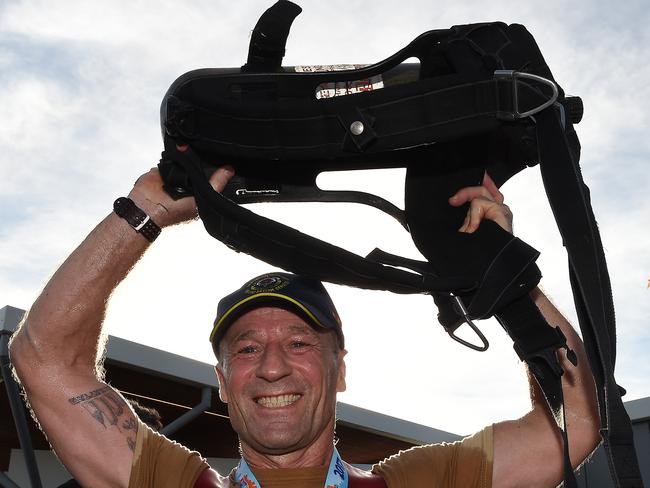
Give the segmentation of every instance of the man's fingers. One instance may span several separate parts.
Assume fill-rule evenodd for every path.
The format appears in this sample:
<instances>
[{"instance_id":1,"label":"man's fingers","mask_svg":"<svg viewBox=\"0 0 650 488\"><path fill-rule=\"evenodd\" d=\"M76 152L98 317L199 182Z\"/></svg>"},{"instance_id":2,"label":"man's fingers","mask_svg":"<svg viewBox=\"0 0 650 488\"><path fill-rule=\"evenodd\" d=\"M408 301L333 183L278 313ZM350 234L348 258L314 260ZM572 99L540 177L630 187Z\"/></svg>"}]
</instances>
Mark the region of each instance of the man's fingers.
<instances>
[{"instance_id":1,"label":"man's fingers","mask_svg":"<svg viewBox=\"0 0 650 488\"><path fill-rule=\"evenodd\" d=\"M458 207L470 201L470 207L462 225L459 229L459 232L472 233L478 228L482 220L487 219L493 221L512 234L512 214L509 209L504 203L504 197L488 173L485 171L482 185L462 188L448 200L451 206Z\"/></svg>"},{"instance_id":2,"label":"man's fingers","mask_svg":"<svg viewBox=\"0 0 650 488\"><path fill-rule=\"evenodd\" d=\"M459 206L475 198L480 197L495 201L500 204L504 202L504 197L492 179L486 171L481 186L466 187L461 189L449 199L449 203L453 206Z\"/></svg>"},{"instance_id":3,"label":"man's fingers","mask_svg":"<svg viewBox=\"0 0 650 488\"><path fill-rule=\"evenodd\" d=\"M501 204L504 200L504 197L486 170L484 174L482 185L485 189L486 188L496 202Z\"/></svg>"},{"instance_id":4,"label":"man's fingers","mask_svg":"<svg viewBox=\"0 0 650 488\"><path fill-rule=\"evenodd\" d=\"M459 228L459 232L472 233L477 230L482 220L492 220L508 232L512 233L512 214L508 206L504 204L500 204L491 200L482 198L477 198L471 201L470 208L461 227Z\"/></svg>"},{"instance_id":5,"label":"man's fingers","mask_svg":"<svg viewBox=\"0 0 650 488\"><path fill-rule=\"evenodd\" d=\"M163 189L163 182L157 168L152 168L149 172L142 175L137 181L129 195L151 216L158 225L164 227L195 219L197 215L196 203L194 198L184 198L174 201ZM209 180L213 188L221 193L234 173L234 167L226 165L217 169L212 175Z\"/></svg>"},{"instance_id":6,"label":"man's fingers","mask_svg":"<svg viewBox=\"0 0 650 488\"><path fill-rule=\"evenodd\" d=\"M449 201L450 205L457 207L462 205L471 200L478 198L483 198L487 200L495 200L495 199L488 189L483 186L476 186L472 187L467 187L463 188L450 198Z\"/></svg>"},{"instance_id":7,"label":"man's fingers","mask_svg":"<svg viewBox=\"0 0 650 488\"><path fill-rule=\"evenodd\" d=\"M218 192L222 192L228 182L235 173L233 167L229 165L224 166L220 167L214 172L210 178L210 182L213 188Z\"/></svg>"},{"instance_id":8,"label":"man's fingers","mask_svg":"<svg viewBox=\"0 0 650 488\"><path fill-rule=\"evenodd\" d=\"M478 227L489 206L492 205L496 205L495 203L489 200L478 197L472 200L468 214L468 222L466 227L465 232L469 233L473 233Z\"/></svg>"}]
</instances>

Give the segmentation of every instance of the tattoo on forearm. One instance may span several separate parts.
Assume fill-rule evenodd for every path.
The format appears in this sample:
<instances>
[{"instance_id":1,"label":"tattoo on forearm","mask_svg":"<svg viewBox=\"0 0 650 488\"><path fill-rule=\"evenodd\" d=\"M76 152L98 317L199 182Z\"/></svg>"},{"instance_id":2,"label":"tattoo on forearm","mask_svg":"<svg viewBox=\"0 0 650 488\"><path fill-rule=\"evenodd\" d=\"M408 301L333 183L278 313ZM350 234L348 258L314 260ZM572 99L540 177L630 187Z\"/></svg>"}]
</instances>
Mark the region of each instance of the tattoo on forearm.
<instances>
[{"instance_id":1,"label":"tattoo on forearm","mask_svg":"<svg viewBox=\"0 0 650 488\"><path fill-rule=\"evenodd\" d=\"M72 405L80 405L99 423L106 429L111 426L115 426L120 432L131 431L137 433L137 423L135 419L131 417L123 418L124 414L130 412L123 398L109 386L101 388L70 398L69 401ZM128 435L126 439L128 447L133 451L135 450L135 436Z\"/></svg>"},{"instance_id":2,"label":"tattoo on forearm","mask_svg":"<svg viewBox=\"0 0 650 488\"><path fill-rule=\"evenodd\" d=\"M82 402L90 400L99 396L109 391L112 391L111 387L107 386L100 389L94 390L90 392L79 395L75 397L70 398L69 401L71 404L75 405Z\"/></svg>"},{"instance_id":3,"label":"tattoo on forearm","mask_svg":"<svg viewBox=\"0 0 650 488\"><path fill-rule=\"evenodd\" d=\"M102 395L88 401L82 403L83 408L94 418L106 428L108 425L119 427L118 423L119 417L124 414L125 408L123 399L112 390L106 392Z\"/></svg>"}]
</instances>

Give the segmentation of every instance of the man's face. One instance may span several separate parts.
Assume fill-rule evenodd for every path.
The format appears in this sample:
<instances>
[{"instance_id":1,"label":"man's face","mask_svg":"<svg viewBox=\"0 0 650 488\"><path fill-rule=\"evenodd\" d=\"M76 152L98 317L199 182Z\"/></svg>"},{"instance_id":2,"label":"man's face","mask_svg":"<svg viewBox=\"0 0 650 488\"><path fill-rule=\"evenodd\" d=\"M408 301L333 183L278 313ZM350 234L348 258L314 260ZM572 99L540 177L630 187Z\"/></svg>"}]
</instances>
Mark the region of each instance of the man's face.
<instances>
[{"instance_id":1,"label":"man's face","mask_svg":"<svg viewBox=\"0 0 650 488\"><path fill-rule=\"evenodd\" d=\"M220 385L220 396L228 405L230 420L243 445L248 445L259 453L279 455L302 449L328 437L333 438L335 415L336 392L345 391L345 368L343 360L346 351L339 351L334 333L330 331L316 331L296 314L280 308L264 307L255 309L243 315L231 325L220 344L221 359L217 369Z\"/></svg>"}]
</instances>

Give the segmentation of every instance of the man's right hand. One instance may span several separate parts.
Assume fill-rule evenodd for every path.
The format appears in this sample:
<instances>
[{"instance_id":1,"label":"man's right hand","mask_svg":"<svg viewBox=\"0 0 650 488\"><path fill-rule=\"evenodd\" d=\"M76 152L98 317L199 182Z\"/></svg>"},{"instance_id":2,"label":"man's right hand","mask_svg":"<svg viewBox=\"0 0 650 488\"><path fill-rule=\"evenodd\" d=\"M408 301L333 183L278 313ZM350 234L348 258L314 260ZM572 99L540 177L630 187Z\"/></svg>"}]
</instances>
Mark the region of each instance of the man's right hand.
<instances>
[{"instance_id":1,"label":"man's right hand","mask_svg":"<svg viewBox=\"0 0 650 488\"><path fill-rule=\"evenodd\" d=\"M194 197L187 197L175 200L163 190L163 182L157 167L139 177L128 196L161 227L165 227L196 219L198 214ZM226 165L217 169L210 178L210 183L216 191L221 192L235 172L231 166Z\"/></svg>"}]
</instances>

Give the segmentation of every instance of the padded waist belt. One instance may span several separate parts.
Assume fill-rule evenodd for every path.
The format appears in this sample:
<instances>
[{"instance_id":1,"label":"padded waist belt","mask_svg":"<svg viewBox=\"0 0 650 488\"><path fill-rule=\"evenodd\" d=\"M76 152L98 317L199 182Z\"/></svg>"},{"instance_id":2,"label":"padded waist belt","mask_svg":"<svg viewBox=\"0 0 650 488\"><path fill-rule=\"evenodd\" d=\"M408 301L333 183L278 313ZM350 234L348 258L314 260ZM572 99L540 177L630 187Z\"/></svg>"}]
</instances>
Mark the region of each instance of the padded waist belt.
<instances>
[{"instance_id":1,"label":"padded waist belt","mask_svg":"<svg viewBox=\"0 0 650 488\"><path fill-rule=\"evenodd\" d=\"M582 116L581 100L563 96L531 35L522 26L499 23L465 25L426 32L393 56L377 64L338 71L280 66L289 29L300 8L291 2L281 0L263 14L253 32L247 64L240 69L201 69L184 74L173 83L160 106L165 149L159 167L167 191L176 198L194 194L206 231L229 246L287 270L328 282L401 293L430 293L439 307L438 320L454 339L477 350L485 350L489 344L473 320L495 316L513 339L515 350L539 382L564 438L565 486L575 487L564 423L560 365L555 351L565 347L570 361L576 360L559 328L550 327L528 295L541 278L535 262L539 252L488 220L473 234L458 233L468 207L451 208L446 200L460 188L480 184L486 170L499 186L527 166L540 164L546 190L568 253L572 286L586 349L598 388L603 437L616 487L642 487L629 423L614 376L615 326L609 279L598 230L578 164L580 148L573 126ZM415 261L376 250L365 258L258 215L238 205L264 201L347 201L375 206L397 219L410 234L426 261ZM316 187L316 178L321 171L406 166L406 194L404 211L379 197L361 192L322 191ZM227 162L235 167L236 173L221 195L212 189L207 179L216 166ZM477 333L477 342L457 338L456 329L466 322ZM186 152L176 150L178 142L190 145ZM403 63L414 56L420 64Z\"/></svg>"}]
</instances>

